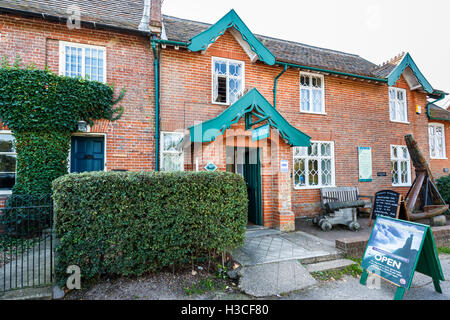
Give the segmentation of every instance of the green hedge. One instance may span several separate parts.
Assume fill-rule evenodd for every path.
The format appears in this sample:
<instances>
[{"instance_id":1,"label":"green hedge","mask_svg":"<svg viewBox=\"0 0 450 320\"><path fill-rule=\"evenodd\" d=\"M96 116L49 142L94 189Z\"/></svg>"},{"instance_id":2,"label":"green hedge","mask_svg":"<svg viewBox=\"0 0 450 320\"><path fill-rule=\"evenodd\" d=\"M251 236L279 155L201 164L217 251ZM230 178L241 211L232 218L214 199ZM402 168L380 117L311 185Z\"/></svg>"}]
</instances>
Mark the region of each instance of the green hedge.
<instances>
[{"instance_id":1,"label":"green hedge","mask_svg":"<svg viewBox=\"0 0 450 320\"><path fill-rule=\"evenodd\" d=\"M245 182L241 176L228 173L101 173L69 174L53 182L55 210L55 226L59 242L57 249L56 272L58 281L64 283L67 277L66 268L70 265L80 266L83 279L89 279L102 275L139 275L176 264L184 263L213 254L235 249L244 243L247 218L247 194Z\"/></svg>"},{"instance_id":2,"label":"green hedge","mask_svg":"<svg viewBox=\"0 0 450 320\"><path fill-rule=\"evenodd\" d=\"M441 178L437 180L437 186L442 196L447 203L450 204L450 175Z\"/></svg>"}]
</instances>

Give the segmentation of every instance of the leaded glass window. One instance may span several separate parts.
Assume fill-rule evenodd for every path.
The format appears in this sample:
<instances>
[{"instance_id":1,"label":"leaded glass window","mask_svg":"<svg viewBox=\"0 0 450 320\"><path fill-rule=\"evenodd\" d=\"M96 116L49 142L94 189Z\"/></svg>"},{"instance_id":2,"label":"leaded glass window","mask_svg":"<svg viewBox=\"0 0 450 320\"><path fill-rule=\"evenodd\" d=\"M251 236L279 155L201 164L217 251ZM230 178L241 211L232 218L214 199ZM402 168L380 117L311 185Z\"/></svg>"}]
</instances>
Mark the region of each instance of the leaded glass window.
<instances>
[{"instance_id":1,"label":"leaded glass window","mask_svg":"<svg viewBox=\"0 0 450 320\"><path fill-rule=\"evenodd\" d=\"M324 77L321 75L306 73L300 73L300 106L301 112L316 113L325 113L324 96Z\"/></svg>"},{"instance_id":2,"label":"leaded glass window","mask_svg":"<svg viewBox=\"0 0 450 320\"><path fill-rule=\"evenodd\" d=\"M297 147L293 149L294 165L294 186L296 189L329 187L334 185L335 178L334 165L334 142L311 142L311 146L309 148L303 147Z\"/></svg>"},{"instance_id":3,"label":"leaded glass window","mask_svg":"<svg viewBox=\"0 0 450 320\"><path fill-rule=\"evenodd\" d=\"M404 123L408 122L407 109L407 103L406 90L398 88L394 88L390 87L389 90L390 117L390 121L400 122L404 122Z\"/></svg>"},{"instance_id":4,"label":"leaded glass window","mask_svg":"<svg viewBox=\"0 0 450 320\"><path fill-rule=\"evenodd\" d=\"M161 170L167 172L184 171L184 160L183 143L184 135L181 133L162 133L162 138L161 145L162 143L161 158Z\"/></svg>"},{"instance_id":5,"label":"leaded glass window","mask_svg":"<svg viewBox=\"0 0 450 320\"><path fill-rule=\"evenodd\" d=\"M12 134L8 132L0 132L0 193L10 193L15 184L16 180L16 159L17 157L14 145L14 138Z\"/></svg>"},{"instance_id":6,"label":"leaded glass window","mask_svg":"<svg viewBox=\"0 0 450 320\"><path fill-rule=\"evenodd\" d=\"M217 58L213 58L213 103L230 104L235 103L242 95L244 88L244 77L245 67L243 62L224 59Z\"/></svg>"},{"instance_id":7,"label":"leaded glass window","mask_svg":"<svg viewBox=\"0 0 450 320\"><path fill-rule=\"evenodd\" d=\"M433 124L429 124L429 135L430 151L430 155L432 159L445 159L446 157L445 131L445 128L443 124L435 123Z\"/></svg>"},{"instance_id":8,"label":"leaded glass window","mask_svg":"<svg viewBox=\"0 0 450 320\"><path fill-rule=\"evenodd\" d=\"M409 152L406 146L391 146L391 164L392 182L393 186L411 186L411 162Z\"/></svg>"}]
</instances>

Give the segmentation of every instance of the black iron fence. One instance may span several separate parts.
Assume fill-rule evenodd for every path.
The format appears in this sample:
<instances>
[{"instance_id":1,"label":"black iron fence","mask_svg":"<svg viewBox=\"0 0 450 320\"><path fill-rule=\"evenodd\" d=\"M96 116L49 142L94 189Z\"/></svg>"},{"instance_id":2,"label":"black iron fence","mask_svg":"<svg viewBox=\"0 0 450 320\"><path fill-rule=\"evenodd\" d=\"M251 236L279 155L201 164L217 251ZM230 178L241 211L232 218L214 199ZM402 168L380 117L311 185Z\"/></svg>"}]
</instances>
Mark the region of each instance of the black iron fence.
<instances>
[{"instance_id":1,"label":"black iron fence","mask_svg":"<svg viewBox=\"0 0 450 320\"><path fill-rule=\"evenodd\" d=\"M54 250L54 239L52 231L53 221L53 202L50 195L30 195L22 196L14 195L7 200L4 208L0 208L0 293L6 291L31 287L37 287L51 284L53 280Z\"/></svg>"}]
</instances>

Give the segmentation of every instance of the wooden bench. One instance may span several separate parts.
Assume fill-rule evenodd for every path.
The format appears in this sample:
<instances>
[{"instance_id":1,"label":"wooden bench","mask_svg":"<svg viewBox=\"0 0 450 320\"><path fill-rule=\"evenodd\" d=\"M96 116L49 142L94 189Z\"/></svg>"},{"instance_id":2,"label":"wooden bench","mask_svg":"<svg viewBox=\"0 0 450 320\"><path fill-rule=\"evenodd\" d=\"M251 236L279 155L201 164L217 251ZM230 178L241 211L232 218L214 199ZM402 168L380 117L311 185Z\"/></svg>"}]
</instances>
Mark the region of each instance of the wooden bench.
<instances>
[{"instance_id":1,"label":"wooden bench","mask_svg":"<svg viewBox=\"0 0 450 320\"><path fill-rule=\"evenodd\" d=\"M333 188L325 188L321 189L321 213L313 219L314 223L319 225L324 231L330 231L334 225L342 224L348 226L353 231L357 231L360 229L360 225L357 221L357 215L359 210L365 209L369 209L373 201L373 197L360 195L357 187L337 187ZM364 198L369 200L363 200Z\"/></svg>"}]
</instances>

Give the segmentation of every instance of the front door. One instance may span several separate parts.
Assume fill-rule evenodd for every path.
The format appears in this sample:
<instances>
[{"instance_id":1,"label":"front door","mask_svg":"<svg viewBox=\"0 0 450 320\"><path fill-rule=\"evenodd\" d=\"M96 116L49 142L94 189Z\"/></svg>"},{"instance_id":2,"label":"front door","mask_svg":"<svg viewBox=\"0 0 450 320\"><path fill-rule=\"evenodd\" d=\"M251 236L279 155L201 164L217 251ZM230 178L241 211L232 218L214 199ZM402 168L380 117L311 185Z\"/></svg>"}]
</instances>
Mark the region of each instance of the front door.
<instances>
[{"instance_id":1,"label":"front door","mask_svg":"<svg viewBox=\"0 0 450 320\"><path fill-rule=\"evenodd\" d=\"M248 194L248 219L250 224L259 225L263 225L262 212L261 179L261 171L260 150L256 148L227 148L227 171L237 173L242 175L246 181Z\"/></svg>"},{"instance_id":2,"label":"front door","mask_svg":"<svg viewBox=\"0 0 450 320\"><path fill-rule=\"evenodd\" d=\"M105 146L103 137L79 137L75 136L72 137L71 150L71 173L77 173L99 171L104 171L105 165L105 154Z\"/></svg>"}]
</instances>

